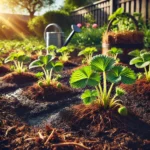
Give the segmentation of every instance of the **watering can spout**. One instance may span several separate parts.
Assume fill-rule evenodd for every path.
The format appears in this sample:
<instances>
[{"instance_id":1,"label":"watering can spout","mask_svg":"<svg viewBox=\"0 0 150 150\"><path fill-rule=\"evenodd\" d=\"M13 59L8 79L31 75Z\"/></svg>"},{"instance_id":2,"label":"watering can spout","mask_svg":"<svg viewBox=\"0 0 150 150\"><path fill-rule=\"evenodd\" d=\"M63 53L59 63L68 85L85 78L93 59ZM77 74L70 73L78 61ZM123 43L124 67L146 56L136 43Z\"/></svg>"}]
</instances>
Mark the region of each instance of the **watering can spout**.
<instances>
[{"instance_id":1,"label":"watering can spout","mask_svg":"<svg viewBox=\"0 0 150 150\"><path fill-rule=\"evenodd\" d=\"M66 40L63 46L66 46L70 41L73 36L76 32L79 33L77 32L81 32L81 30L78 26L74 25L71 25L72 31Z\"/></svg>"},{"instance_id":2,"label":"watering can spout","mask_svg":"<svg viewBox=\"0 0 150 150\"><path fill-rule=\"evenodd\" d=\"M44 32L44 37L46 44L47 50L50 45L54 45L58 47L66 46L70 41L73 36L76 32L81 32L81 29L75 25L71 25L72 31L65 42L64 44L64 34L61 29L57 24L53 23L48 25L47 25ZM49 28L52 27L54 31L48 32L47 31L48 27Z\"/></svg>"}]
</instances>

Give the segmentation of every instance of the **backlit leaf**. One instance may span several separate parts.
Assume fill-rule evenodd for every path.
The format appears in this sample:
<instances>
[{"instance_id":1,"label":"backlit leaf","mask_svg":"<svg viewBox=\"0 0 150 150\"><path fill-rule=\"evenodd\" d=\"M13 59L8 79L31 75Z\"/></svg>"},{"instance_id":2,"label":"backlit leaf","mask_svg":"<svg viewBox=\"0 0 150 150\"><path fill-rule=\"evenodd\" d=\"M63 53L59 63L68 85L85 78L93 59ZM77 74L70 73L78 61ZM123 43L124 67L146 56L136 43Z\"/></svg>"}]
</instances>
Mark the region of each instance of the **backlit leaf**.
<instances>
[{"instance_id":1,"label":"backlit leaf","mask_svg":"<svg viewBox=\"0 0 150 150\"><path fill-rule=\"evenodd\" d=\"M81 68L81 69L74 71L72 75L71 74L70 82L71 86L75 88L83 88L87 86L87 85L92 86L96 86L100 81L100 75L98 73L94 73L91 68L90 66L88 66Z\"/></svg>"}]
</instances>

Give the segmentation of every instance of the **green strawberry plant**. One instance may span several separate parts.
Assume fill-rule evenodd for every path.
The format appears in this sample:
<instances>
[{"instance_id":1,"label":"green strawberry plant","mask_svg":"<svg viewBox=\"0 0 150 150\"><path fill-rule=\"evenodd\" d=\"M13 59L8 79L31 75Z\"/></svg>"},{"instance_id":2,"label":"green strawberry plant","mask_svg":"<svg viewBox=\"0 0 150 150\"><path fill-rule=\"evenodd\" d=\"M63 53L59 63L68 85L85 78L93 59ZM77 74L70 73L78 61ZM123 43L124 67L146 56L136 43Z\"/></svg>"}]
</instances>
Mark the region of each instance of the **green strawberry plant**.
<instances>
[{"instance_id":1,"label":"green strawberry plant","mask_svg":"<svg viewBox=\"0 0 150 150\"><path fill-rule=\"evenodd\" d=\"M47 54L49 54L53 56L54 58L56 55L56 50L58 49L57 46L53 45L50 45L47 49Z\"/></svg>"},{"instance_id":2,"label":"green strawberry plant","mask_svg":"<svg viewBox=\"0 0 150 150\"><path fill-rule=\"evenodd\" d=\"M146 80L150 82L150 52L145 50L146 49L139 51L141 50L135 50L130 52L129 55L134 56L134 58L130 60L130 65L135 65L135 67L140 68L144 68L145 74L144 72L146 79Z\"/></svg>"},{"instance_id":3,"label":"green strawberry plant","mask_svg":"<svg viewBox=\"0 0 150 150\"><path fill-rule=\"evenodd\" d=\"M108 55L113 57L116 61L117 62L121 61L117 58L118 56L118 55L123 53L122 49L114 47L113 47L108 51Z\"/></svg>"},{"instance_id":4,"label":"green strawberry plant","mask_svg":"<svg viewBox=\"0 0 150 150\"><path fill-rule=\"evenodd\" d=\"M70 53L74 51L74 49L72 47L68 46L64 46L59 49L57 49L57 52L61 54L60 58L59 56L59 60L63 62L67 62L68 61L70 57Z\"/></svg>"},{"instance_id":5,"label":"green strawberry plant","mask_svg":"<svg viewBox=\"0 0 150 150\"><path fill-rule=\"evenodd\" d=\"M112 24L113 28L113 31L123 31L134 30L135 28L135 26L132 20L125 14L124 13L124 9L125 8L121 7L117 9L114 13L109 16L108 20L110 21L114 19L115 19Z\"/></svg>"},{"instance_id":6,"label":"green strawberry plant","mask_svg":"<svg viewBox=\"0 0 150 150\"><path fill-rule=\"evenodd\" d=\"M92 60L93 54L94 52L98 52L97 51L96 47L86 47L85 49L79 52L78 56L84 55L82 56L86 57L83 59L82 63L90 64L91 60Z\"/></svg>"},{"instance_id":7,"label":"green strawberry plant","mask_svg":"<svg viewBox=\"0 0 150 150\"><path fill-rule=\"evenodd\" d=\"M38 67L42 68L44 75L45 76L41 78L42 82L40 83L44 83L43 82L47 84L48 85L50 85L54 80L55 82L56 78L52 78L53 72L58 72L62 70L63 66L64 65L60 62L55 62L53 61L54 57L53 56L48 54L49 55L43 55L38 57L38 59L30 63L29 68L29 69L33 68L37 68ZM40 76L40 73L39 74Z\"/></svg>"},{"instance_id":8,"label":"green strawberry plant","mask_svg":"<svg viewBox=\"0 0 150 150\"><path fill-rule=\"evenodd\" d=\"M95 88L95 90L85 90L83 94L81 96L82 101L83 99L83 103L87 105L92 103L96 103L100 106L104 107L106 110L106 108L110 108L119 107L118 112L122 115L127 115L127 111L126 107L121 104L120 100L116 99L117 97L122 95L126 93L125 92L124 90L118 87L115 88L116 92L114 96L112 96L112 92L115 84L121 82L125 84L131 84L135 82L136 78L134 71L127 67L126 67L119 65L115 66L115 59L109 56L102 55L98 55L93 57L89 66L86 66L73 72L70 79L70 85L74 88L85 88L86 86L90 86ZM110 86L108 86L108 82L111 82ZM102 79L102 84L101 82Z\"/></svg>"},{"instance_id":9,"label":"green strawberry plant","mask_svg":"<svg viewBox=\"0 0 150 150\"><path fill-rule=\"evenodd\" d=\"M26 55L22 52L14 52L10 54L4 61L4 63L13 62L14 64L14 71L15 71L19 73L25 72L26 70L26 66L25 68L24 64L30 62L30 57Z\"/></svg>"}]
</instances>

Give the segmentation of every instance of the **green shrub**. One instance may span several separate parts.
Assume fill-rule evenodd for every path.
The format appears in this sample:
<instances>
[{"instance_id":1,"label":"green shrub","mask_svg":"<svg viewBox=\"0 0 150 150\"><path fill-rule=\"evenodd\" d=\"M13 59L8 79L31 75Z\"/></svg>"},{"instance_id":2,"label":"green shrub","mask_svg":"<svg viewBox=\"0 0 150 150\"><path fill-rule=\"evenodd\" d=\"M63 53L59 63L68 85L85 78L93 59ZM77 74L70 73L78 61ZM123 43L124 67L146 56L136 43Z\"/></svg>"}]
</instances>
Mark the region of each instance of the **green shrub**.
<instances>
[{"instance_id":1,"label":"green shrub","mask_svg":"<svg viewBox=\"0 0 150 150\"><path fill-rule=\"evenodd\" d=\"M93 46L100 45L101 47L102 37L102 36L105 30L106 30L106 26L104 26L99 28L95 28L89 27L90 28L84 27L82 27L82 29L81 33L78 33L74 35L70 42L70 44L81 46Z\"/></svg>"},{"instance_id":2,"label":"green shrub","mask_svg":"<svg viewBox=\"0 0 150 150\"><path fill-rule=\"evenodd\" d=\"M71 24L71 20L69 14L63 11L50 11L46 13L42 16L39 16L34 18L30 21L29 21L28 25L30 30L32 31L38 36L42 37L44 32L45 27L49 24L51 23L55 23L59 25L63 31L67 30L69 28L70 30Z\"/></svg>"},{"instance_id":3,"label":"green shrub","mask_svg":"<svg viewBox=\"0 0 150 150\"><path fill-rule=\"evenodd\" d=\"M36 35L40 37L44 35L43 34L45 27L46 22L43 16L38 16L34 18L28 22L28 26L30 30L34 32Z\"/></svg>"}]
</instances>

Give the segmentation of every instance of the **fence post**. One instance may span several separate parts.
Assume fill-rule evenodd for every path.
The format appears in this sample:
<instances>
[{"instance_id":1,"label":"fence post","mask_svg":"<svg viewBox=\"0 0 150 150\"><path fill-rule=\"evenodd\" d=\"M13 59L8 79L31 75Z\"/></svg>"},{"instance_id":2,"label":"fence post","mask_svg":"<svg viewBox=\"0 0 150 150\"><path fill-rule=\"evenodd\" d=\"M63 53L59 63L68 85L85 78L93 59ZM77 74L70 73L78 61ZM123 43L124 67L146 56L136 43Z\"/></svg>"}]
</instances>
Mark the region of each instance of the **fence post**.
<instances>
[{"instance_id":1,"label":"fence post","mask_svg":"<svg viewBox=\"0 0 150 150\"><path fill-rule=\"evenodd\" d=\"M144 19L145 22L147 18L146 17L146 11L149 11L147 10L146 9L146 0L142 0L142 5L141 3L142 7L141 9L143 10L141 10L142 16Z\"/></svg>"},{"instance_id":2,"label":"fence post","mask_svg":"<svg viewBox=\"0 0 150 150\"><path fill-rule=\"evenodd\" d=\"M110 0L110 14L111 14L116 11L116 10L118 6L118 0Z\"/></svg>"}]
</instances>

